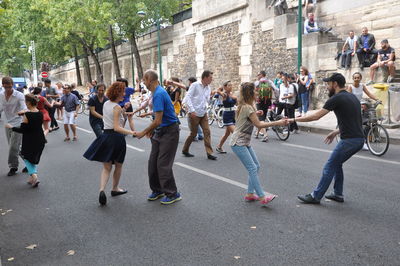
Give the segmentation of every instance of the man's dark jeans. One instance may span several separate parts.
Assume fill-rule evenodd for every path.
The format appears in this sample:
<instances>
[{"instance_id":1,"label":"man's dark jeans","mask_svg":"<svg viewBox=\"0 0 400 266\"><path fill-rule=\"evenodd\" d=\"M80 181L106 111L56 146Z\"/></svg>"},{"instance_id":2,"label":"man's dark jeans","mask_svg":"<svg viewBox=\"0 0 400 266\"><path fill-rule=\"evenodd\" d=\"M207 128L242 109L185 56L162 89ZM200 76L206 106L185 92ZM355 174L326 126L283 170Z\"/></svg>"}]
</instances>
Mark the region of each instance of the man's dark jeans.
<instances>
[{"instance_id":1,"label":"man's dark jeans","mask_svg":"<svg viewBox=\"0 0 400 266\"><path fill-rule=\"evenodd\" d=\"M334 189L334 193L339 196L343 196L343 185L344 181L343 168L342 169L343 164L362 148L364 143L364 138L349 138L340 140L331 154L329 158L324 167L321 179L316 189L313 191L312 195L316 200L321 200L324 195L329 187L332 179L335 179Z\"/></svg>"},{"instance_id":2,"label":"man's dark jeans","mask_svg":"<svg viewBox=\"0 0 400 266\"><path fill-rule=\"evenodd\" d=\"M104 124L102 120L98 120L94 121L90 121L90 124L97 138L98 137L103 133L104 128Z\"/></svg>"},{"instance_id":3,"label":"man's dark jeans","mask_svg":"<svg viewBox=\"0 0 400 266\"><path fill-rule=\"evenodd\" d=\"M49 108L48 108L50 119L51 117L51 121L50 128L58 127L58 124L56 119L55 118L55 113L57 108L55 107L51 107Z\"/></svg>"},{"instance_id":4,"label":"man's dark jeans","mask_svg":"<svg viewBox=\"0 0 400 266\"><path fill-rule=\"evenodd\" d=\"M177 123L166 127L164 127L156 131L151 140L152 147L148 163L148 168L149 182L152 192L160 192L165 193L167 197L172 197L176 195L177 189L172 168L178 146L179 138L179 126Z\"/></svg>"},{"instance_id":5,"label":"man's dark jeans","mask_svg":"<svg viewBox=\"0 0 400 266\"><path fill-rule=\"evenodd\" d=\"M376 62L377 58L378 51L375 49L365 52L362 48L358 48L357 51L357 55L360 66L364 66L368 67L374 63ZM366 62L364 61L368 61L368 65L365 65Z\"/></svg>"},{"instance_id":6,"label":"man's dark jeans","mask_svg":"<svg viewBox=\"0 0 400 266\"><path fill-rule=\"evenodd\" d=\"M350 68L351 66L352 55L350 54L352 54L354 50L353 49L349 49L351 50L348 50L342 53L341 64L341 65L343 68L346 67Z\"/></svg>"}]
</instances>

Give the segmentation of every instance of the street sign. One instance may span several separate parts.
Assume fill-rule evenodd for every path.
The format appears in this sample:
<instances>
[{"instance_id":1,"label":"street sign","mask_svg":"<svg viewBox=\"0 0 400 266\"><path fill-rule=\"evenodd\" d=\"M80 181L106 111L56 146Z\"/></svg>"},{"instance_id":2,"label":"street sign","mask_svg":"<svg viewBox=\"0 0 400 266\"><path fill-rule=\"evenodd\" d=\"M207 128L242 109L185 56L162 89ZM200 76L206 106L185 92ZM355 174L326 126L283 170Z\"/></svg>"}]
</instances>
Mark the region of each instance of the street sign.
<instances>
[{"instance_id":1,"label":"street sign","mask_svg":"<svg viewBox=\"0 0 400 266\"><path fill-rule=\"evenodd\" d=\"M48 77L48 73L46 72L42 72L41 74L42 78L47 78Z\"/></svg>"}]
</instances>

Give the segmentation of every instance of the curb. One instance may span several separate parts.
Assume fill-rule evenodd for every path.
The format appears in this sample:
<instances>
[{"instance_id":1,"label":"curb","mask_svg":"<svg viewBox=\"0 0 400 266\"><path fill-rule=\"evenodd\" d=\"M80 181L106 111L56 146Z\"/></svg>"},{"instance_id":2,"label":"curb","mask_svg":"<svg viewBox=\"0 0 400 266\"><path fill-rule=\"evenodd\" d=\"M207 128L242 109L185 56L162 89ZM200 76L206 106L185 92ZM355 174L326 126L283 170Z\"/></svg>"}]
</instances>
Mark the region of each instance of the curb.
<instances>
[{"instance_id":1,"label":"curb","mask_svg":"<svg viewBox=\"0 0 400 266\"><path fill-rule=\"evenodd\" d=\"M325 128L310 126L300 125L298 124L299 129L302 131L314 133L326 135L333 131L333 129ZM389 144L398 145L400 145L400 138L393 138L389 136Z\"/></svg>"}]
</instances>

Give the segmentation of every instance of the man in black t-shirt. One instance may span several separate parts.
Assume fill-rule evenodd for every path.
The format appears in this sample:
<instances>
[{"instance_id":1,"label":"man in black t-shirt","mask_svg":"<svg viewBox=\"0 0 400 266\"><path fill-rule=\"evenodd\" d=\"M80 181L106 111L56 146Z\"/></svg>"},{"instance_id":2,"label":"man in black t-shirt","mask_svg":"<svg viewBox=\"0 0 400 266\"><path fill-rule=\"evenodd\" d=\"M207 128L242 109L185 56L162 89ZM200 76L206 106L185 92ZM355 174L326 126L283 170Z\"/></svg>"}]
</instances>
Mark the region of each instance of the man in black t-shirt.
<instances>
[{"instance_id":1,"label":"man in black t-shirt","mask_svg":"<svg viewBox=\"0 0 400 266\"><path fill-rule=\"evenodd\" d=\"M395 76L395 49L391 47L390 46L387 39L385 39L381 41L381 48L383 48L378 51L378 57L377 62L370 66L370 81L365 85L369 85L374 83L374 79L376 70L380 67L384 68L388 68L389 74L387 81L389 83L392 81Z\"/></svg>"},{"instance_id":2,"label":"man in black t-shirt","mask_svg":"<svg viewBox=\"0 0 400 266\"><path fill-rule=\"evenodd\" d=\"M328 83L329 96L329 100L325 103L324 107L313 114L296 119L287 119L291 123L296 121L307 122L318 120L333 110L337 118L339 129L332 132L325 138L325 143L330 144L339 133L341 139L332 152L327 162L324 167L320 181L316 189L310 194L297 197L302 201L306 203L311 203L318 204L328 189L333 178L335 179L334 192L324 197L339 202L344 202L343 191L343 182L344 178L342 165L363 147L364 141L364 136L362 127L361 108L359 100L351 93L347 92L345 87L346 81L343 75L335 73L330 77L323 80Z\"/></svg>"},{"instance_id":3,"label":"man in black t-shirt","mask_svg":"<svg viewBox=\"0 0 400 266\"><path fill-rule=\"evenodd\" d=\"M90 109L89 120L91 126L97 138L99 136L103 133L104 126L103 119L103 107L104 103L108 100L108 98L104 96L105 92L105 85L100 83L97 87L97 94L90 98L88 102L88 105Z\"/></svg>"}]
</instances>

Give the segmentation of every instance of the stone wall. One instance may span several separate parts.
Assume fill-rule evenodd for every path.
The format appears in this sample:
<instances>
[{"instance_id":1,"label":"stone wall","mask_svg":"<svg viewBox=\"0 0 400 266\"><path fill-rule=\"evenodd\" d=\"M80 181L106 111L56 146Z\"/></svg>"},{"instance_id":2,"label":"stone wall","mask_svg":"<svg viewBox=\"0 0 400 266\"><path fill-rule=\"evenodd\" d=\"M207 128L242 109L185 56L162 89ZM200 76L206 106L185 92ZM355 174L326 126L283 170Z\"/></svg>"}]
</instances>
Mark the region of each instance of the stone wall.
<instances>
[{"instance_id":1,"label":"stone wall","mask_svg":"<svg viewBox=\"0 0 400 266\"><path fill-rule=\"evenodd\" d=\"M230 80L234 88L237 88L241 82L239 74L240 57L238 52L241 40L241 34L239 34L239 22L234 22L213 29L207 30L203 32L204 38L204 59L205 57L204 66L204 70L211 70L215 74L213 75L214 81L213 80L214 87L220 87L225 81Z\"/></svg>"},{"instance_id":2,"label":"stone wall","mask_svg":"<svg viewBox=\"0 0 400 266\"><path fill-rule=\"evenodd\" d=\"M177 77L181 78L185 83L189 77L196 77L196 62L195 58L196 54L195 43L195 34L191 34L193 35L185 36L185 44L179 45L179 54L173 57L173 61L168 64L171 70L171 77Z\"/></svg>"},{"instance_id":3,"label":"stone wall","mask_svg":"<svg viewBox=\"0 0 400 266\"><path fill-rule=\"evenodd\" d=\"M290 73L295 73L297 70L297 49L287 49L286 44L286 39L280 39L274 40L273 35L273 30L263 31L262 30L260 21L253 24L251 35L253 44L253 52L251 58L251 63L254 67L253 76L254 80L259 71L264 70L267 72L267 76L271 79L276 76L277 71L282 71Z\"/></svg>"}]
</instances>

